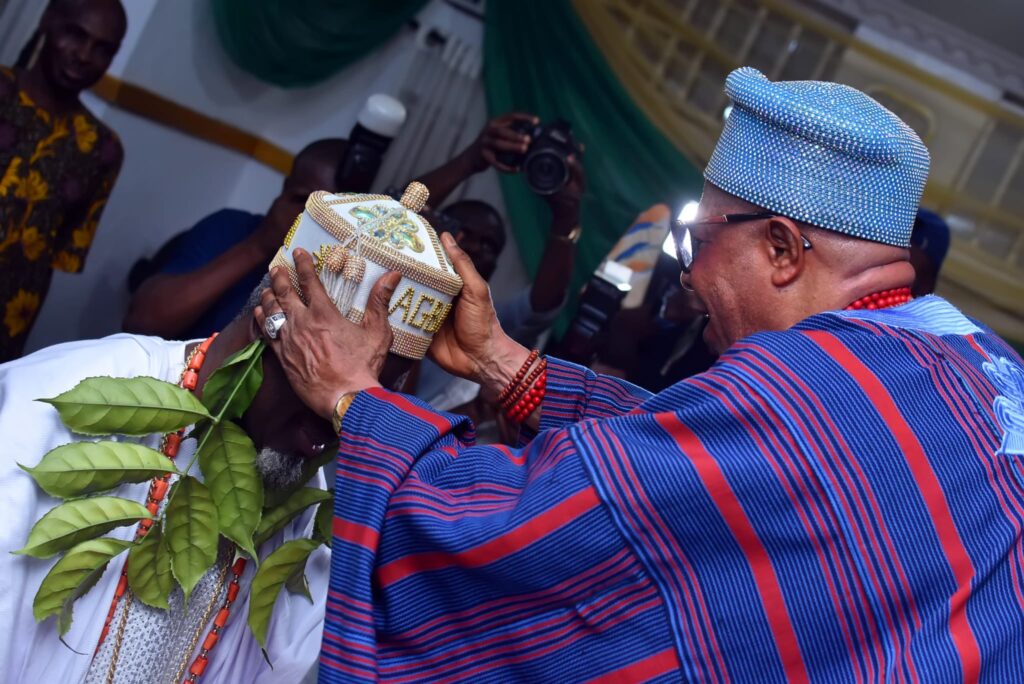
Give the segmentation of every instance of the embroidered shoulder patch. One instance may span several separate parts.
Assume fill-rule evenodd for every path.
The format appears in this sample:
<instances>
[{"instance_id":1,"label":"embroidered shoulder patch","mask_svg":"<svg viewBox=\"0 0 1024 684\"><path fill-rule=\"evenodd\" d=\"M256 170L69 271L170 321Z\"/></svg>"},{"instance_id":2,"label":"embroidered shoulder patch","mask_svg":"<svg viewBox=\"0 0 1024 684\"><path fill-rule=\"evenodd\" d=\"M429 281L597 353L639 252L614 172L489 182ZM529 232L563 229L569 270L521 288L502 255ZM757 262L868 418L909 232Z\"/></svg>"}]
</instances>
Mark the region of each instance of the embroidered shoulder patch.
<instances>
[{"instance_id":1,"label":"embroidered shoulder patch","mask_svg":"<svg viewBox=\"0 0 1024 684\"><path fill-rule=\"evenodd\" d=\"M1014 362L1006 358L996 357L993 361L984 363L982 367L985 373L997 388L1000 394L994 401L993 408L997 421L1003 432L1000 453L1010 457L1024 457L1024 369ZM1019 477L1024 481L1024 464L1018 460L1014 469Z\"/></svg>"}]
</instances>

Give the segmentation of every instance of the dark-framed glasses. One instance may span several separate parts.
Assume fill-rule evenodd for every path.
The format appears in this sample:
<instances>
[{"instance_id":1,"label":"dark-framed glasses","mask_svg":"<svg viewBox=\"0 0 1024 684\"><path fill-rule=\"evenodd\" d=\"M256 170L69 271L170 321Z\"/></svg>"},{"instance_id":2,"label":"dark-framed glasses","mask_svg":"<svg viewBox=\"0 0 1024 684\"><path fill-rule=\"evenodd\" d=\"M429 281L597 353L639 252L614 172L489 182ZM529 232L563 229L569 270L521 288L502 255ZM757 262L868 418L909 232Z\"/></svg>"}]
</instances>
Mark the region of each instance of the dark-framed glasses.
<instances>
[{"instance_id":1,"label":"dark-framed glasses","mask_svg":"<svg viewBox=\"0 0 1024 684\"><path fill-rule=\"evenodd\" d=\"M701 243L693 234L693 229L702 226L721 224L731 224L773 218L778 215L770 212L753 212L749 213L738 213L710 216L689 222L674 222L671 231L676 249L676 254L680 267L684 273L689 274ZM812 249L812 245L806 237L801 234L804 250Z\"/></svg>"}]
</instances>

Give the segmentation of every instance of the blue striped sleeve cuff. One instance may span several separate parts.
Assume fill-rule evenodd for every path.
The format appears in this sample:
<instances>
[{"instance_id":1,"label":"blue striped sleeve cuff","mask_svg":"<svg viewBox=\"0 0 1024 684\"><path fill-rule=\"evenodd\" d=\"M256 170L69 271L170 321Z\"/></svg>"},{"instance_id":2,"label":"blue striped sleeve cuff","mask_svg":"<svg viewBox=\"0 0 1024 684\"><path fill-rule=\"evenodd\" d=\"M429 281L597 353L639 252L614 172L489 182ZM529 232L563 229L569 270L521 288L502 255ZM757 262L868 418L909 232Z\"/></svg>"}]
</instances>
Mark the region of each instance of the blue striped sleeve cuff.
<instances>
[{"instance_id":1,"label":"blue striped sleeve cuff","mask_svg":"<svg viewBox=\"0 0 1024 684\"><path fill-rule=\"evenodd\" d=\"M581 366L548 356L547 389L541 409L540 431L563 427L586 419L614 417L628 412L650 398L650 393L623 380L597 374Z\"/></svg>"}]
</instances>

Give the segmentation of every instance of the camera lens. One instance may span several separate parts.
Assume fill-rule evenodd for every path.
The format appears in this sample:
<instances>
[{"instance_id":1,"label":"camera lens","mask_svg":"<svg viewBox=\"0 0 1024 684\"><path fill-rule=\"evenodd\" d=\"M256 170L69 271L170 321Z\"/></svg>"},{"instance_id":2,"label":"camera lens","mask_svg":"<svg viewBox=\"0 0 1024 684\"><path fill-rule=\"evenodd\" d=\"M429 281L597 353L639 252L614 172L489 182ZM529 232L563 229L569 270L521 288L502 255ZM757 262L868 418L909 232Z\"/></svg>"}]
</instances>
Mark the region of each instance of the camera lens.
<instances>
[{"instance_id":1,"label":"camera lens","mask_svg":"<svg viewBox=\"0 0 1024 684\"><path fill-rule=\"evenodd\" d=\"M536 194L547 195L555 193L567 183L569 178L569 171L565 159L558 152L549 149L545 150L539 150L529 155L524 162L523 168L528 185Z\"/></svg>"}]
</instances>

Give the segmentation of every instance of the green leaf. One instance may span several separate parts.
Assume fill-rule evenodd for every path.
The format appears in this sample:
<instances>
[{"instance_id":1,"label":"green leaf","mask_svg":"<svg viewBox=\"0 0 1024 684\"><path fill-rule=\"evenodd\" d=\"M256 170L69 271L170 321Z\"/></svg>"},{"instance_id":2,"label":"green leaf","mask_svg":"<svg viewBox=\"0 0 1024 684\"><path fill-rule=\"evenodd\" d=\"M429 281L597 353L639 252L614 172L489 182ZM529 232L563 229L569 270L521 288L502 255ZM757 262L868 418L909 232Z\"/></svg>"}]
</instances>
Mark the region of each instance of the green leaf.
<instances>
[{"instance_id":1,"label":"green leaf","mask_svg":"<svg viewBox=\"0 0 1024 684\"><path fill-rule=\"evenodd\" d=\"M266 647L266 637L272 611L281 588L297 570L301 571L312 551L320 545L318 541L307 539L295 539L284 543L265 559L256 573L251 584L248 619L249 626L262 649Z\"/></svg>"},{"instance_id":2,"label":"green leaf","mask_svg":"<svg viewBox=\"0 0 1024 684\"><path fill-rule=\"evenodd\" d=\"M253 535L260 521L263 502L263 490L262 479L256 467L256 448L242 429L228 420L209 427L210 434L203 442L203 447L198 456L199 464L210 492L217 505L220 533L234 542L253 558L257 558L253 542Z\"/></svg>"},{"instance_id":3,"label":"green leaf","mask_svg":"<svg viewBox=\"0 0 1024 684\"><path fill-rule=\"evenodd\" d=\"M53 566L42 582L33 602L33 612L36 620L41 621L61 611L68 600L72 601L86 591L94 584L110 560L130 546L131 542L106 538L101 538L83 542L74 547ZM69 615L64 619L66 626L70 627L70 610Z\"/></svg>"},{"instance_id":4,"label":"green leaf","mask_svg":"<svg viewBox=\"0 0 1024 684\"><path fill-rule=\"evenodd\" d=\"M194 477L185 476L176 483L166 510L165 527L165 540L170 556L173 575L183 589L186 603L197 582L216 561L219 537L216 506L208 488Z\"/></svg>"},{"instance_id":5,"label":"green leaf","mask_svg":"<svg viewBox=\"0 0 1024 684\"><path fill-rule=\"evenodd\" d=\"M174 579L171 572L170 555L159 524L155 524L141 541L129 551L127 577L129 585L134 595L145 604L155 608L168 609L168 598L173 587Z\"/></svg>"},{"instance_id":6,"label":"green leaf","mask_svg":"<svg viewBox=\"0 0 1024 684\"><path fill-rule=\"evenodd\" d=\"M331 498L331 492L322 489L307 487L298 490L289 498L278 506L265 512L256 531L255 538L256 546L260 546L283 528L300 513L309 506Z\"/></svg>"},{"instance_id":7,"label":"green leaf","mask_svg":"<svg viewBox=\"0 0 1024 684\"><path fill-rule=\"evenodd\" d=\"M59 636L62 637L71 629L73 618L73 608L74 604L79 598L83 596L95 585L103 574L106 568L106 563L86 575L84 579L78 584L64 600L58 614L57 623Z\"/></svg>"},{"instance_id":8,"label":"green leaf","mask_svg":"<svg viewBox=\"0 0 1024 684\"><path fill-rule=\"evenodd\" d=\"M262 340L257 339L227 359L222 366L213 372L202 388L202 403L215 415L219 413L220 419L235 419L241 417L253 400L263 381L263 371L261 359L265 344Z\"/></svg>"},{"instance_id":9,"label":"green leaf","mask_svg":"<svg viewBox=\"0 0 1024 684\"><path fill-rule=\"evenodd\" d=\"M142 504L123 498L105 496L68 501L50 510L34 525L24 548L14 552L39 558L46 558L86 540L97 537L117 527L131 524L152 517Z\"/></svg>"},{"instance_id":10,"label":"green leaf","mask_svg":"<svg viewBox=\"0 0 1024 684\"><path fill-rule=\"evenodd\" d=\"M289 593L303 596L312 604L314 603L311 594L307 578L305 574L305 565L309 558L297 567L295 571L288 579L285 583L285 588Z\"/></svg>"},{"instance_id":11,"label":"green leaf","mask_svg":"<svg viewBox=\"0 0 1024 684\"><path fill-rule=\"evenodd\" d=\"M124 378L94 377L83 380L74 388L54 398L41 400L56 407L64 423L75 432L88 435L122 434L139 436L170 432L210 417L206 409L190 392L172 384L148 377Z\"/></svg>"},{"instance_id":12,"label":"green leaf","mask_svg":"<svg viewBox=\"0 0 1024 684\"><path fill-rule=\"evenodd\" d=\"M303 464L300 476L293 485L282 489L268 489L265 493L265 500L264 504L266 508L275 508L281 505L296 492L303 488L313 477L319 469L336 458L337 454L336 443L332 446L329 446L319 455L312 459L307 459Z\"/></svg>"},{"instance_id":13,"label":"green leaf","mask_svg":"<svg viewBox=\"0 0 1024 684\"><path fill-rule=\"evenodd\" d=\"M330 548L332 544L333 532L333 519L334 505L333 490L330 490L332 495L330 499L326 500L319 505L315 519L315 529L314 527L315 538L319 539Z\"/></svg>"},{"instance_id":14,"label":"green leaf","mask_svg":"<svg viewBox=\"0 0 1024 684\"><path fill-rule=\"evenodd\" d=\"M30 474L41 488L50 495L61 498L70 498L109 490L121 484L142 482L175 470L173 463L169 458L152 449L135 443L105 441L97 442L81 441L60 446L48 452L35 468L20 466Z\"/></svg>"}]
</instances>

